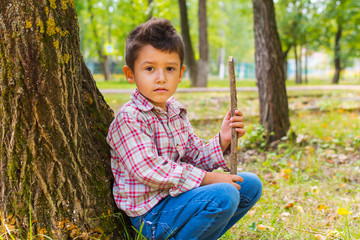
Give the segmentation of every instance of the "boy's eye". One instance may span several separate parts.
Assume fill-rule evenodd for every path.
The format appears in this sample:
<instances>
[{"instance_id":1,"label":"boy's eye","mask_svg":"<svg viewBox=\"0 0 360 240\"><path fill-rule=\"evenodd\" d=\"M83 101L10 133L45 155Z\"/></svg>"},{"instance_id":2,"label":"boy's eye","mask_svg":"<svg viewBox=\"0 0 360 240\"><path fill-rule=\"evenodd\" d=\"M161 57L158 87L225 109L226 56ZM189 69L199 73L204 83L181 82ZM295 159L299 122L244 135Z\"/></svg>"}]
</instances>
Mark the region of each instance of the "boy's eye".
<instances>
[{"instance_id":1,"label":"boy's eye","mask_svg":"<svg viewBox=\"0 0 360 240\"><path fill-rule=\"evenodd\" d=\"M173 67L167 67L167 71L174 71L176 69Z\"/></svg>"},{"instance_id":2,"label":"boy's eye","mask_svg":"<svg viewBox=\"0 0 360 240\"><path fill-rule=\"evenodd\" d=\"M152 67L146 67L146 69L144 70L149 71L153 71L155 69Z\"/></svg>"}]
</instances>

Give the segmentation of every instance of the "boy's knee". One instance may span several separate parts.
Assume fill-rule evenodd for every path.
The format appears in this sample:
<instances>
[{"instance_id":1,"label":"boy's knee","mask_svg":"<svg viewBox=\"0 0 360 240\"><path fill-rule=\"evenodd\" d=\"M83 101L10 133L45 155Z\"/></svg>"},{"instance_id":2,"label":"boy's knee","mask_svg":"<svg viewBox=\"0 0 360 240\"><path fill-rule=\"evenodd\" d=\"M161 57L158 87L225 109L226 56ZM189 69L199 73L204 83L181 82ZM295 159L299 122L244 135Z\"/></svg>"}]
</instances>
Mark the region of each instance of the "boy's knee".
<instances>
[{"instance_id":1,"label":"boy's knee","mask_svg":"<svg viewBox=\"0 0 360 240\"><path fill-rule=\"evenodd\" d=\"M256 174L248 172L243 172L245 173L239 173L238 175L244 178L243 186L244 188L248 188L255 193L255 196L257 196L259 200L262 194L262 190L263 186L261 181L259 177Z\"/></svg>"},{"instance_id":2,"label":"boy's knee","mask_svg":"<svg viewBox=\"0 0 360 240\"><path fill-rule=\"evenodd\" d=\"M217 193L215 197L216 201L218 205L225 209L229 209L230 211L234 211L237 209L240 202L240 196L239 192L236 187L228 183L218 183L220 184L216 184L218 189L217 188Z\"/></svg>"}]
</instances>

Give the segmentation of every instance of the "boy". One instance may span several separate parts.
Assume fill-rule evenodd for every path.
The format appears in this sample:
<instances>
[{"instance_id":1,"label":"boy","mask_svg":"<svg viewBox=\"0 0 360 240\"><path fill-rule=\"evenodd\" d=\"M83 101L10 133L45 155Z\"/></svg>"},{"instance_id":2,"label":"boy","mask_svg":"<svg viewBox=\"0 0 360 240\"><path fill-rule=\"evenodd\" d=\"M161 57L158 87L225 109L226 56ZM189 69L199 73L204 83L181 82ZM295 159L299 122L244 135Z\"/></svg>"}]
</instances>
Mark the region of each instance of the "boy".
<instances>
[{"instance_id":1,"label":"boy","mask_svg":"<svg viewBox=\"0 0 360 240\"><path fill-rule=\"evenodd\" d=\"M258 177L250 173L242 173L235 175L211 171L220 167L227 169L223 155L231 141L231 128L235 128L240 138L245 133L241 111L236 110L237 116L230 118L230 111L226 114L219 133L205 146L194 133L186 114L186 109L172 97L182 79L185 68L183 64L184 56L184 44L169 20L153 18L137 27L130 33L126 42L126 64L123 68L128 83L135 83L137 88L130 101L121 108L110 126L107 140L111 148L111 166L115 178L113 193L117 206L129 216L134 227L148 239L181 239L185 240L196 239L217 239L249 211L261 196L262 185Z\"/></svg>"}]
</instances>

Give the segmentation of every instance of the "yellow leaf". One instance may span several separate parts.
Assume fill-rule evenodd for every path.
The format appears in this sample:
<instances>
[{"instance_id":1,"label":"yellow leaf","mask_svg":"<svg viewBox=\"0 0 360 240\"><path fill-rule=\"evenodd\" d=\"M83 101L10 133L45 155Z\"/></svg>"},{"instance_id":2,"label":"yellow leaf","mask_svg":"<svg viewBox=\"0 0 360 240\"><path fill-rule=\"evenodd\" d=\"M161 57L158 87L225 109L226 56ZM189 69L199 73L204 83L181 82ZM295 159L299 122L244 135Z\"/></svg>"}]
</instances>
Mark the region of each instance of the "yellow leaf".
<instances>
[{"instance_id":1,"label":"yellow leaf","mask_svg":"<svg viewBox=\"0 0 360 240\"><path fill-rule=\"evenodd\" d=\"M325 210L329 208L325 205L321 204L317 207L317 211L318 210L320 211Z\"/></svg>"},{"instance_id":2,"label":"yellow leaf","mask_svg":"<svg viewBox=\"0 0 360 240\"><path fill-rule=\"evenodd\" d=\"M294 206L294 202L292 202L288 203L285 207L285 209L290 208L292 208Z\"/></svg>"},{"instance_id":3,"label":"yellow leaf","mask_svg":"<svg viewBox=\"0 0 360 240\"><path fill-rule=\"evenodd\" d=\"M339 114L340 113L344 113L344 109L338 109Z\"/></svg>"},{"instance_id":4,"label":"yellow leaf","mask_svg":"<svg viewBox=\"0 0 360 240\"><path fill-rule=\"evenodd\" d=\"M348 215L352 213L347 210L343 208L339 208L337 211L337 214L342 215Z\"/></svg>"},{"instance_id":5,"label":"yellow leaf","mask_svg":"<svg viewBox=\"0 0 360 240\"><path fill-rule=\"evenodd\" d=\"M311 186L311 191L314 193L318 193L319 192L319 188L317 186L313 186L312 188Z\"/></svg>"},{"instance_id":6,"label":"yellow leaf","mask_svg":"<svg viewBox=\"0 0 360 240\"><path fill-rule=\"evenodd\" d=\"M264 230L265 230L265 226L261 224L257 224L257 229L261 231Z\"/></svg>"},{"instance_id":7,"label":"yellow leaf","mask_svg":"<svg viewBox=\"0 0 360 240\"><path fill-rule=\"evenodd\" d=\"M325 123L324 123L320 126L323 128L327 128L327 124Z\"/></svg>"},{"instance_id":8,"label":"yellow leaf","mask_svg":"<svg viewBox=\"0 0 360 240\"><path fill-rule=\"evenodd\" d=\"M248 215L251 217L253 217L254 213L255 215L256 209L253 209L249 211Z\"/></svg>"},{"instance_id":9,"label":"yellow leaf","mask_svg":"<svg viewBox=\"0 0 360 240\"><path fill-rule=\"evenodd\" d=\"M25 28L31 28L32 27L32 23L30 21L26 20Z\"/></svg>"},{"instance_id":10,"label":"yellow leaf","mask_svg":"<svg viewBox=\"0 0 360 240\"><path fill-rule=\"evenodd\" d=\"M257 229L261 231L266 230L273 231L276 230L272 227L261 224L257 224Z\"/></svg>"}]
</instances>

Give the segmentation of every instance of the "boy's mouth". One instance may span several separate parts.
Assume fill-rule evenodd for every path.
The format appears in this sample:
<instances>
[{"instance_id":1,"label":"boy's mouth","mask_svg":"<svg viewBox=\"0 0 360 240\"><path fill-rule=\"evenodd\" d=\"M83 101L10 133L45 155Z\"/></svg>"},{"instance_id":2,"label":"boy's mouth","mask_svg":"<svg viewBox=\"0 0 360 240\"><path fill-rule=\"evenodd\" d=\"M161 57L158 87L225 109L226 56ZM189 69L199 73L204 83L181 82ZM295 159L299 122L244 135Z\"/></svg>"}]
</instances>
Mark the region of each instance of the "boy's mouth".
<instances>
[{"instance_id":1,"label":"boy's mouth","mask_svg":"<svg viewBox=\"0 0 360 240\"><path fill-rule=\"evenodd\" d=\"M169 91L165 88L161 87L157 88L153 91L158 92L165 92Z\"/></svg>"}]
</instances>

